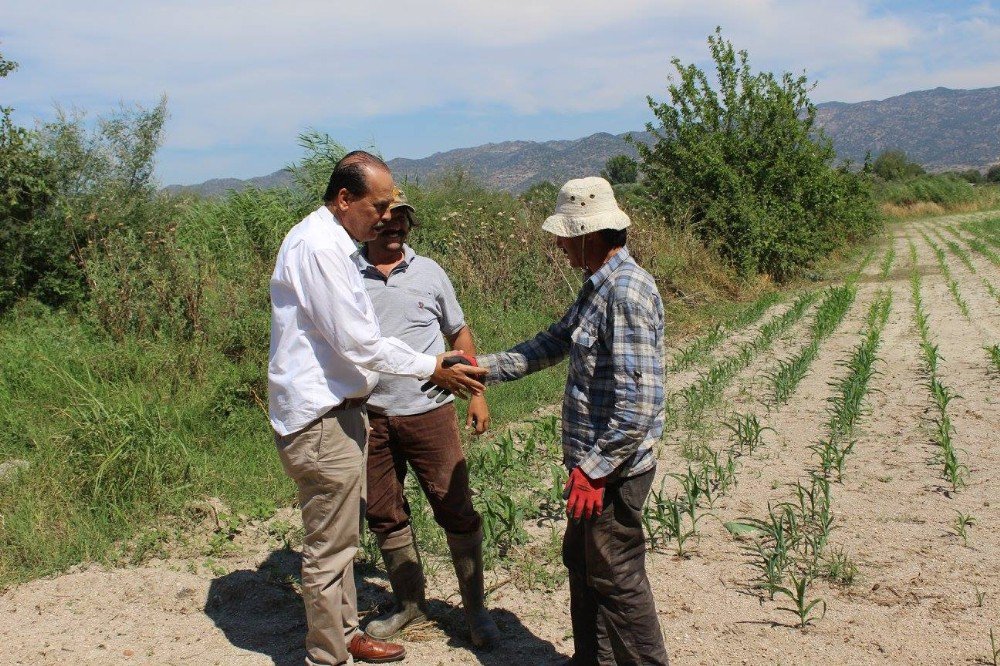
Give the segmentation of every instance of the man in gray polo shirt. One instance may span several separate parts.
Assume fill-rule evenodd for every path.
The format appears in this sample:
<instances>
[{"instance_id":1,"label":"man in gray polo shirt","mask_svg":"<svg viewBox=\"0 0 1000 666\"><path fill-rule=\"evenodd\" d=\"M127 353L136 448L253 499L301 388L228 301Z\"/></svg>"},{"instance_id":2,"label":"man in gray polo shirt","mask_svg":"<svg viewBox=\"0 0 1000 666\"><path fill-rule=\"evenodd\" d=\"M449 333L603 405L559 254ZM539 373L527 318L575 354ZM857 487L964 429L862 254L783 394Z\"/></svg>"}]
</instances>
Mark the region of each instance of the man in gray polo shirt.
<instances>
[{"instance_id":1,"label":"man in gray polo shirt","mask_svg":"<svg viewBox=\"0 0 1000 666\"><path fill-rule=\"evenodd\" d=\"M370 428L367 470L367 522L378 541L397 603L389 615L369 623L365 631L374 638L393 636L413 620L425 618L425 581L411 525L409 507L402 491L408 463L412 466L433 511L435 520L446 531L473 645L490 648L501 637L484 604L481 516L473 508L466 461L463 453L452 395L440 401L428 397L421 389L422 381L402 376L383 375L368 401ZM445 338L453 349L476 354L472 335L447 274L433 259L417 255L405 242L415 221L413 209L398 190L390 207L391 220L383 225L376 239L366 242L362 254L364 283L373 303L383 334L396 337L416 350L429 354L444 352ZM489 411L482 395L471 398L466 423L480 434L489 426Z\"/></svg>"}]
</instances>

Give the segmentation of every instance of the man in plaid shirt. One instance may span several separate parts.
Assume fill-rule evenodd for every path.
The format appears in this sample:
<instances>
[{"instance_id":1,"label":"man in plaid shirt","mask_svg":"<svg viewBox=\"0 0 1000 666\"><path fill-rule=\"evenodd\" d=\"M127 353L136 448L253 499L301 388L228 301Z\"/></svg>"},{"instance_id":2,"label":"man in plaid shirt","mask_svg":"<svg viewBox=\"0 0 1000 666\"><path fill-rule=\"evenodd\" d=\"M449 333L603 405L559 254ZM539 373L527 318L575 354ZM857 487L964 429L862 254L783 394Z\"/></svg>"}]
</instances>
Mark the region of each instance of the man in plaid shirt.
<instances>
[{"instance_id":1,"label":"man in plaid shirt","mask_svg":"<svg viewBox=\"0 0 1000 666\"><path fill-rule=\"evenodd\" d=\"M562 319L539 334L505 352L477 357L478 364L487 369L486 383L514 380L569 358L569 369L562 409L563 461L570 473L566 488L568 521L563 543L563 560L568 569L575 654L569 664L667 665L668 660L645 567L645 540L642 528L642 508L654 478L656 460L653 446L664 430L663 306L653 277L635 263L625 245L629 217L618 208L611 185L601 177L571 180L559 191L556 214L548 218L542 228L557 236L557 245L565 252L572 267L584 269L587 278L577 298Z\"/></svg>"}]
</instances>

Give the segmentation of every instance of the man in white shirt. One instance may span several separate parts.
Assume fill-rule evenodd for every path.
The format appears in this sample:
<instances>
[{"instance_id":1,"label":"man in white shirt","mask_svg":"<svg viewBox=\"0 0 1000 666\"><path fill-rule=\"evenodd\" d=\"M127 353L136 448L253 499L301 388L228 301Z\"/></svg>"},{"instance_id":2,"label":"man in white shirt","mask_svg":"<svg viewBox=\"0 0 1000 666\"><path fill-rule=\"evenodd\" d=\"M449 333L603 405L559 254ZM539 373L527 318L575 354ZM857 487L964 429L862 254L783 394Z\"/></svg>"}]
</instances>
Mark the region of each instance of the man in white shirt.
<instances>
[{"instance_id":1,"label":"man in white shirt","mask_svg":"<svg viewBox=\"0 0 1000 666\"><path fill-rule=\"evenodd\" d=\"M368 422L364 404L382 373L428 379L461 395L481 394L483 387L473 376L486 372L461 363L444 369L442 359L459 351L433 356L416 352L398 339L383 337L360 273L358 243L376 238L375 225L389 220L394 185L390 171L381 159L360 150L345 155L335 166L321 206L291 229L281 245L270 284L272 319L269 368L269 413L282 466L298 487L304 527L302 585L308 630L306 640L307 664L350 664L355 660L380 662L401 660L406 653L401 646L372 639L359 630L352 562L358 547L364 484Z\"/></svg>"}]
</instances>

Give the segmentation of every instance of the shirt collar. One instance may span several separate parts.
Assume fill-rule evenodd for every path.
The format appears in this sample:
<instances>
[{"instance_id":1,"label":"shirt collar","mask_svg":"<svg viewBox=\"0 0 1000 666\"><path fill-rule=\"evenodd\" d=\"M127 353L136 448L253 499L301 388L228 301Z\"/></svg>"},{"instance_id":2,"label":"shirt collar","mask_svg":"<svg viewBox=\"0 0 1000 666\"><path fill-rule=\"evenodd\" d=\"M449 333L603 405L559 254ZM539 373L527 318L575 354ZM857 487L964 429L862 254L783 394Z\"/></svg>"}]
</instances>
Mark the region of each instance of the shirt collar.
<instances>
[{"instance_id":1,"label":"shirt collar","mask_svg":"<svg viewBox=\"0 0 1000 666\"><path fill-rule=\"evenodd\" d=\"M588 281L594 289L598 288L620 265L631 258L627 246L623 246L607 261L594 273L588 279Z\"/></svg>"},{"instance_id":2,"label":"shirt collar","mask_svg":"<svg viewBox=\"0 0 1000 666\"><path fill-rule=\"evenodd\" d=\"M322 220L332 226L332 236L338 247L356 262L360 254L359 247L357 243L353 240L337 217L331 212L327 206L323 205L318 208L316 212Z\"/></svg>"},{"instance_id":3,"label":"shirt collar","mask_svg":"<svg viewBox=\"0 0 1000 666\"><path fill-rule=\"evenodd\" d=\"M408 244L404 243L403 248L403 252L404 256L402 261L392 271L405 270L417 255L413 249ZM377 271L368 259L367 252L367 246L361 245L358 255L358 262L361 267L362 272L366 272L369 268Z\"/></svg>"}]
</instances>

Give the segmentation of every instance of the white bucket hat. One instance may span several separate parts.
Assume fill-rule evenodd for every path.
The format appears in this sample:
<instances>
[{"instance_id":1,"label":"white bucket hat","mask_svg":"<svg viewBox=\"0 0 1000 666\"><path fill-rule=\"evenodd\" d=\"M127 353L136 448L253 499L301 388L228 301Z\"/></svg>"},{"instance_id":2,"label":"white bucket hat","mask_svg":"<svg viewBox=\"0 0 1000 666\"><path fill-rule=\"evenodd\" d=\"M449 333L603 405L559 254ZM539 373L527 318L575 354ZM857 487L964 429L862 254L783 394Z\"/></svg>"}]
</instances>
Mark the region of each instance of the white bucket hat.
<instances>
[{"instance_id":1,"label":"white bucket hat","mask_svg":"<svg viewBox=\"0 0 1000 666\"><path fill-rule=\"evenodd\" d=\"M574 237L605 229L620 230L630 226L630 218L618 207L611 184L602 177L588 177L568 181L560 190L558 194L555 214L547 218L542 226L544 230L561 237Z\"/></svg>"}]
</instances>

